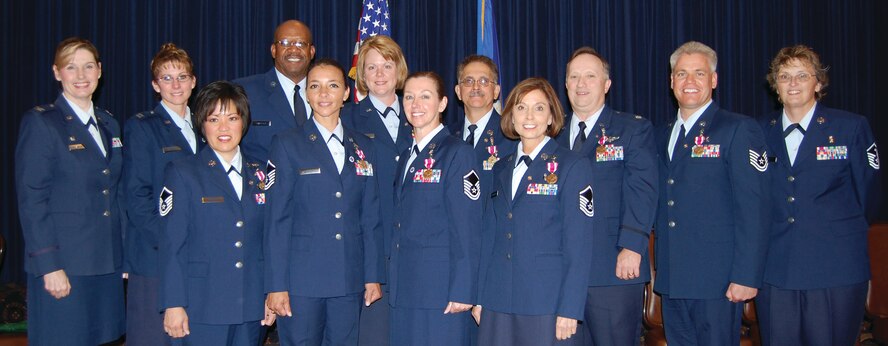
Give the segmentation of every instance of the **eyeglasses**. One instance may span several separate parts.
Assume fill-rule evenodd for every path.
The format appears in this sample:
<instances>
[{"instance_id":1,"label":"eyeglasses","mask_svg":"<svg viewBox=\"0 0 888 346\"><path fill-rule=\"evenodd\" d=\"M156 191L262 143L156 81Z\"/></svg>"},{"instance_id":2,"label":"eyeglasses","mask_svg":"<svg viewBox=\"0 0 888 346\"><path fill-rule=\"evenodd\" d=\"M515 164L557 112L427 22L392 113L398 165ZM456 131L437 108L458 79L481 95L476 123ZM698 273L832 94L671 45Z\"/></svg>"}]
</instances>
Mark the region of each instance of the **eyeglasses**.
<instances>
[{"instance_id":1,"label":"eyeglasses","mask_svg":"<svg viewBox=\"0 0 888 346\"><path fill-rule=\"evenodd\" d=\"M190 74L181 74L175 77L174 77L170 75L164 75L156 79L160 82L167 84L171 84L174 80L183 83L190 80L193 76Z\"/></svg>"},{"instance_id":2,"label":"eyeglasses","mask_svg":"<svg viewBox=\"0 0 888 346\"><path fill-rule=\"evenodd\" d=\"M789 74L782 74L778 75L776 79L778 83L790 83L794 78L797 83L805 83L811 79L812 75L803 72L793 76Z\"/></svg>"},{"instance_id":3,"label":"eyeglasses","mask_svg":"<svg viewBox=\"0 0 888 346\"><path fill-rule=\"evenodd\" d=\"M483 77L477 80L473 78L465 78L458 83L464 87L471 87L477 83L480 87L486 87L489 85L494 85L497 83L486 78Z\"/></svg>"},{"instance_id":4,"label":"eyeglasses","mask_svg":"<svg viewBox=\"0 0 888 346\"><path fill-rule=\"evenodd\" d=\"M283 39L275 42L277 44L285 48L293 47L299 49L306 48L310 46L310 43L303 41L291 41L287 39Z\"/></svg>"}]
</instances>

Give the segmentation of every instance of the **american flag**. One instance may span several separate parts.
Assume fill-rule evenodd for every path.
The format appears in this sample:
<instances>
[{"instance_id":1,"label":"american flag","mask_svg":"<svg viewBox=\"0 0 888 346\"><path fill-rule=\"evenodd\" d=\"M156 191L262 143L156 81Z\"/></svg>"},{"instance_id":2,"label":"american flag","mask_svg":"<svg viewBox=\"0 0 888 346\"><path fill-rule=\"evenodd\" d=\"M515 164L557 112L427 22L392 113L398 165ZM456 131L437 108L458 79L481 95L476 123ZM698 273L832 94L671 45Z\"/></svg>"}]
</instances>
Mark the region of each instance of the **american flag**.
<instances>
[{"instance_id":1,"label":"american flag","mask_svg":"<svg viewBox=\"0 0 888 346\"><path fill-rule=\"evenodd\" d=\"M357 26L357 36L353 56L351 69L349 71L349 78L356 79L356 67L360 45L368 38L378 35L382 35L391 36L391 20L387 0L362 0L362 13ZM356 88L355 87L356 97L356 101L358 97Z\"/></svg>"}]
</instances>

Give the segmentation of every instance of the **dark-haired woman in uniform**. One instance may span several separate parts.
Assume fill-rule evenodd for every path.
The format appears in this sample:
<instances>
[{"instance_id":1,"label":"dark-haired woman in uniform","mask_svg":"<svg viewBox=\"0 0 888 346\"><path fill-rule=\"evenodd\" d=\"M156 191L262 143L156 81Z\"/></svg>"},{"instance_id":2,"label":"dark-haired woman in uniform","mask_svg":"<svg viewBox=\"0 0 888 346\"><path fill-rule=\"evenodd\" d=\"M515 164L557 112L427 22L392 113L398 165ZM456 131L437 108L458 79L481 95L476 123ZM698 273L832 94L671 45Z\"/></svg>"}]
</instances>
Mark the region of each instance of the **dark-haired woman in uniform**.
<instances>
[{"instance_id":1,"label":"dark-haired woman in uniform","mask_svg":"<svg viewBox=\"0 0 888 346\"><path fill-rule=\"evenodd\" d=\"M125 201L129 221L125 247L128 277L127 292L127 344L132 346L145 345L168 345L170 340L163 330L163 315L158 312L157 292L158 288L158 237L161 230L157 199L163 186L163 175L165 166L175 159L194 155L203 144L194 128L188 102L196 83L191 59L185 51L170 42L162 46L151 62L152 87L161 100L153 110L139 113L127 121L124 130L127 145L124 149L124 159L123 188L127 197Z\"/></svg>"},{"instance_id":2,"label":"dark-haired woman in uniform","mask_svg":"<svg viewBox=\"0 0 888 346\"><path fill-rule=\"evenodd\" d=\"M392 345L465 345L469 344L467 328L471 320L468 312L476 300L482 209L479 170L472 148L462 140L451 135L441 123L441 115L447 104L441 79L435 72L418 72L407 78L404 91L404 105L407 119L414 128L413 148L401 154L402 161L396 179L394 226L389 274L392 340Z\"/></svg>"},{"instance_id":3,"label":"dark-haired woman in uniform","mask_svg":"<svg viewBox=\"0 0 888 346\"><path fill-rule=\"evenodd\" d=\"M119 125L109 112L94 106L92 98L101 77L101 66L97 50L91 42L80 38L69 38L59 43L52 71L63 89L54 103L36 107L26 113L22 120L15 157L15 171L18 206L25 242L25 268L28 273L28 342L33 345L93 345L112 342L124 333L124 314L121 231L123 218L118 203L118 186L122 162Z\"/></svg>"},{"instance_id":4,"label":"dark-haired woman in uniform","mask_svg":"<svg viewBox=\"0 0 888 346\"><path fill-rule=\"evenodd\" d=\"M383 275L381 234L374 151L370 139L344 126L340 120L340 109L349 96L344 70L334 60L320 59L311 66L307 75L306 95L312 110L311 120L302 127L280 133L272 142L267 173L275 178L266 185L270 204L266 241L267 305L280 316L277 323L282 345L358 345L359 321L362 306L368 306L382 297L380 285Z\"/></svg>"},{"instance_id":5,"label":"dark-haired woman in uniform","mask_svg":"<svg viewBox=\"0 0 888 346\"><path fill-rule=\"evenodd\" d=\"M553 139L563 127L564 115L557 96L549 83L541 78L531 78L519 83L508 96L502 120L503 133L508 137L521 139L516 152L494 168L494 185L486 211L484 232L494 233L483 237L488 242L483 245L480 274L481 282L479 305L473 312L479 323L479 345L559 345L576 344L577 321L583 318L588 278L591 262L590 245L594 211L593 193L588 173L592 168L588 160L559 145Z\"/></svg>"},{"instance_id":6,"label":"dark-haired woman in uniform","mask_svg":"<svg viewBox=\"0 0 888 346\"><path fill-rule=\"evenodd\" d=\"M195 120L208 144L195 157L186 157L173 161L165 170L164 185L159 193L158 210L161 217L162 231L160 237L160 306L164 313L164 331L175 339L174 344L199 345L258 345L262 326L272 324L275 317L264 306L263 269L263 232L266 197L263 189L265 176L261 164L240 150L239 143L248 126L250 117L247 98L241 86L225 81L218 81L205 86L196 97Z\"/></svg>"}]
</instances>

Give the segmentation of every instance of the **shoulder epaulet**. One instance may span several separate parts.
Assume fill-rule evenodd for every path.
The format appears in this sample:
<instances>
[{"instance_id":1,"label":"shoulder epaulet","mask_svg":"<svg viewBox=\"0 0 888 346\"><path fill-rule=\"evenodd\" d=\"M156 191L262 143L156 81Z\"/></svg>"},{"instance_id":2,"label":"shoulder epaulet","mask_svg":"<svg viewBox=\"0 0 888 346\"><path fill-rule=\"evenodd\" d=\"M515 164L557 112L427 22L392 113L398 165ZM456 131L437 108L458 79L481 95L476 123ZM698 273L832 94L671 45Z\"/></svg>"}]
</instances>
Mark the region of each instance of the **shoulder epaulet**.
<instances>
[{"instance_id":1,"label":"shoulder epaulet","mask_svg":"<svg viewBox=\"0 0 888 346\"><path fill-rule=\"evenodd\" d=\"M640 115L634 115L634 118L637 120L643 120L644 118Z\"/></svg>"},{"instance_id":2,"label":"shoulder epaulet","mask_svg":"<svg viewBox=\"0 0 888 346\"><path fill-rule=\"evenodd\" d=\"M47 104L45 105L35 106L32 110L39 113L42 113L48 110L54 109L55 108L54 104Z\"/></svg>"},{"instance_id":3,"label":"shoulder epaulet","mask_svg":"<svg viewBox=\"0 0 888 346\"><path fill-rule=\"evenodd\" d=\"M137 113L134 117L138 119L146 119L151 118L156 116L156 113L152 110L150 111L148 111Z\"/></svg>"},{"instance_id":4,"label":"shoulder epaulet","mask_svg":"<svg viewBox=\"0 0 888 346\"><path fill-rule=\"evenodd\" d=\"M110 111L97 107L95 107L95 110L98 111L103 112L108 114L109 116L114 117L113 113L110 112Z\"/></svg>"}]
</instances>

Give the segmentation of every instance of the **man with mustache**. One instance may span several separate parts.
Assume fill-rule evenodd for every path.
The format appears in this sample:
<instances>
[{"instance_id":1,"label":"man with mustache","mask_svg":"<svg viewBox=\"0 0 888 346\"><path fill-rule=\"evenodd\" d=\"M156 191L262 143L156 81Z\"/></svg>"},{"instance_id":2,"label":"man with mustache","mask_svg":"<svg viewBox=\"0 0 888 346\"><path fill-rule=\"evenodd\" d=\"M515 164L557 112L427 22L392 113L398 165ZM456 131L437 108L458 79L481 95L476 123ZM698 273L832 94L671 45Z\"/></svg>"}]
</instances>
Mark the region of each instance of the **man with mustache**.
<instances>
[{"instance_id":1,"label":"man with mustache","mask_svg":"<svg viewBox=\"0 0 888 346\"><path fill-rule=\"evenodd\" d=\"M504 136L501 129L501 116L494 108L494 103L499 97L502 88L498 84L498 69L496 65L489 57L481 55L468 55L458 66L457 74L458 80L454 90L458 99L463 102L465 116L458 121L449 125L449 131L473 146L478 162L484 167L480 173L482 189L487 189L493 186L493 166L501 158L505 158L516 150L517 142L509 139Z\"/></svg>"},{"instance_id":2,"label":"man with mustache","mask_svg":"<svg viewBox=\"0 0 888 346\"><path fill-rule=\"evenodd\" d=\"M718 83L716 51L701 43L692 41L682 45L670 57L672 90L679 106L675 121L656 131L659 160L659 184L660 188L656 226L656 277L654 290L662 296L662 312L667 342L676 345L738 345L743 304L756 296L761 285L767 248L767 231L770 217L768 168L769 164L763 131L752 118L720 109L712 99L712 94Z\"/></svg>"},{"instance_id":3,"label":"man with mustache","mask_svg":"<svg viewBox=\"0 0 888 346\"><path fill-rule=\"evenodd\" d=\"M243 86L249 99L252 122L249 130L241 144L245 150L264 162L267 161L272 138L276 134L288 129L302 126L310 116L310 108L305 95L306 77L309 65L315 54L315 48L312 42L312 34L308 26L297 20L289 20L280 24L275 31L274 39L270 47L271 54L274 59L274 67L267 72L235 80L234 82Z\"/></svg>"}]
</instances>

